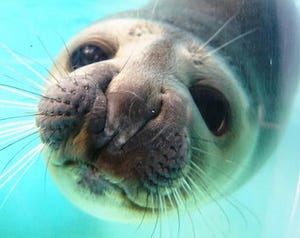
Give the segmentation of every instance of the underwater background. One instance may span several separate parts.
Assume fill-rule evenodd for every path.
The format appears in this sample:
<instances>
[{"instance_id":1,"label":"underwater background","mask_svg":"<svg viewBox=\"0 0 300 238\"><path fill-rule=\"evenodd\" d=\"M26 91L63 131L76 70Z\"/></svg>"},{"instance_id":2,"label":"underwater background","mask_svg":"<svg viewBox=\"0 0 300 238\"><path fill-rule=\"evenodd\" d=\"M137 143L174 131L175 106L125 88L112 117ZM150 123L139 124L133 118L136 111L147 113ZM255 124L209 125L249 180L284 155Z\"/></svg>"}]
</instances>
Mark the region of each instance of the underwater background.
<instances>
[{"instance_id":1,"label":"underwater background","mask_svg":"<svg viewBox=\"0 0 300 238\"><path fill-rule=\"evenodd\" d=\"M61 193L55 185L47 172L45 161L40 156L28 171L21 179L15 178L3 186L4 179L1 174L12 156L16 160L23 155L18 152L24 143L33 146L39 143L38 139L32 142L33 138L26 142L1 150L0 146L0 238L19 237L88 237L107 238L148 237L156 237L251 238L300 238L300 232L300 92L299 88L292 106L292 112L281 142L273 155L259 173L241 188L229 196L211 204L207 204L188 216L176 217L162 224L127 224L107 221L94 218L83 212L70 203ZM15 71L13 78L28 77L38 82L42 82L33 72L16 60L5 48L7 46L19 55L28 59L33 59L31 66L45 76L52 61L70 38L84 27L100 18L119 11L137 8L147 1L121 0L91 0L87 1L77 0L67 0L63 1L55 0L42 1L30 0L24 1L13 0L0 2L0 83ZM16 109L0 107L0 118L13 115ZM14 100L22 100L17 96L6 94L0 89L0 99L17 97ZM15 84L30 89L30 83L18 79ZM23 154L27 152L24 148Z\"/></svg>"}]
</instances>

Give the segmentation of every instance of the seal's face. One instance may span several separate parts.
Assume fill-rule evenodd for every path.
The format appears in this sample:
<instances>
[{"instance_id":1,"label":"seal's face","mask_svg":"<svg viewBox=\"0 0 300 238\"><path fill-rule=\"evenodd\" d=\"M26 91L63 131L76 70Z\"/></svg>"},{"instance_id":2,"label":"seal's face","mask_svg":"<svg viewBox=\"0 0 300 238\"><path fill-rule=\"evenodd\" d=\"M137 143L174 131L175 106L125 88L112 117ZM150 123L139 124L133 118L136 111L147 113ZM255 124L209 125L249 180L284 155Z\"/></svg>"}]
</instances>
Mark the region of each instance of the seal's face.
<instances>
[{"instance_id":1,"label":"seal's face","mask_svg":"<svg viewBox=\"0 0 300 238\"><path fill-rule=\"evenodd\" d=\"M247 166L247 161L251 155L257 133L255 120L248 106L249 102L234 76L225 68L220 60L206 49L201 42L186 33L168 26L140 20L122 19L97 23L85 30L73 40L55 63L50 78L40 102L37 123L45 147L49 168L55 179L70 199L89 213L108 219L140 219L149 213L150 218L156 211L171 211L177 209L183 203L192 205L227 191L237 186L240 174ZM129 218L128 211L142 215Z\"/></svg>"}]
</instances>

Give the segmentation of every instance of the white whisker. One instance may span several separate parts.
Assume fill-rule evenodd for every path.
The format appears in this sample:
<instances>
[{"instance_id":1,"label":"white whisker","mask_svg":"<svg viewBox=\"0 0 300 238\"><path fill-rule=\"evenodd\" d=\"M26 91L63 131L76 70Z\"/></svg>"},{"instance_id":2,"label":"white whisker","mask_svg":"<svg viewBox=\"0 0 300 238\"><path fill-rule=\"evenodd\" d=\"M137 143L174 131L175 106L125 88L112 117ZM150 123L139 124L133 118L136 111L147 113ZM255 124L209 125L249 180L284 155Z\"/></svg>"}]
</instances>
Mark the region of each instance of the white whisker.
<instances>
[{"instance_id":1,"label":"white whisker","mask_svg":"<svg viewBox=\"0 0 300 238\"><path fill-rule=\"evenodd\" d=\"M33 109L37 108L37 105L32 103L27 103L16 101L8 100L0 99L0 100L0 106L4 106L2 105L1 104L2 103L8 105L19 106L23 106L23 108L27 109L25 108Z\"/></svg>"},{"instance_id":2,"label":"white whisker","mask_svg":"<svg viewBox=\"0 0 300 238\"><path fill-rule=\"evenodd\" d=\"M12 50L6 45L2 42L0 42L0 47L1 47L5 50L14 58L21 64L23 65L29 70L36 76L44 81L44 76L42 75L32 67L23 59L16 53Z\"/></svg>"},{"instance_id":3,"label":"white whisker","mask_svg":"<svg viewBox=\"0 0 300 238\"><path fill-rule=\"evenodd\" d=\"M205 193L211 200L215 202L215 205L219 208L222 213L227 225L229 231L231 228L231 224L229 219L224 209L219 203L217 199L217 197L225 197L223 193L219 190L213 179L208 176L198 165L192 162L191 165L194 166L194 171L197 176L202 180L202 188L204 189ZM232 202L228 199L226 199L227 202L239 212L244 221L245 221L245 217L243 215ZM190 182L198 191L199 192L203 194L198 186L194 182L192 178L188 178ZM204 181L204 179L209 183L209 188L213 188L213 193L208 191L207 189L207 185Z\"/></svg>"},{"instance_id":4,"label":"white whisker","mask_svg":"<svg viewBox=\"0 0 300 238\"><path fill-rule=\"evenodd\" d=\"M5 77L21 83L25 80L26 81L30 83L30 85L32 85L36 87L35 89L42 90L45 88L40 84L29 78L23 74L11 67L0 61L1 67L5 68L16 76L20 77L21 80L19 80L13 77L6 74L0 74Z\"/></svg>"},{"instance_id":5,"label":"white whisker","mask_svg":"<svg viewBox=\"0 0 300 238\"><path fill-rule=\"evenodd\" d=\"M4 140L0 142L0 145L5 145L4 147L4 148L0 148L0 151L3 150L7 145L6 146L7 143L19 140L19 139L26 138L28 136L32 135L32 134L37 132L37 128L36 127L32 127L32 128L27 130L22 133L20 133L16 136L11 137L11 138Z\"/></svg>"},{"instance_id":6,"label":"white whisker","mask_svg":"<svg viewBox=\"0 0 300 238\"><path fill-rule=\"evenodd\" d=\"M197 197L198 197L200 196L198 195L203 196L205 195L204 191L206 190L202 191L199 187L199 185L195 183L193 179L189 176L186 176L186 178L191 186L197 191L193 191L197 193Z\"/></svg>"},{"instance_id":7,"label":"white whisker","mask_svg":"<svg viewBox=\"0 0 300 238\"><path fill-rule=\"evenodd\" d=\"M203 154L216 157L218 158L221 157L216 154L214 154L205 150L192 146L191 145L191 149L195 151L200 152L202 154Z\"/></svg>"},{"instance_id":8,"label":"white whisker","mask_svg":"<svg viewBox=\"0 0 300 238\"><path fill-rule=\"evenodd\" d=\"M19 121L6 123L1 125L0 123L0 129L5 128L14 127L14 128L19 125L22 125L33 124L36 122L33 120L22 120L24 121Z\"/></svg>"},{"instance_id":9,"label":"white whisker","mask_svg":"<svg viewBox=\"0 0 300 238\"><path fill-rule=\"evenodd\" d=\"M62 78L67 72L64 71L62 66L61 69L57 63L57 61L55 61L49 52L43 41L41 39L39 35L36 35L37 39L39 40L40 44L44 50L51 61L54 67Z\"/></svg>"},{"instance_id":10,"label":"white whisker","mask_svg":"<svg viewBox=\"0 0 300 238\"><path fill-rule=\"evenodd\" d=\"M12 106L8 105L0 104L0 108L5 109L15 109L28 111L29 109L30 108L26 108L23 106ZM35 112L37 108L31 108L32 112Z\"/></svg>"},{"instance_id":11,"label":"white whisker","mask_svg":"<svg viewBox=\"0 0 300 238\"><path fill-rule=\"evenodd\" d=\"M21 96L23 96L27 98L33 99L38 101L39 99L39 97L35 96L20 89L13 87L7 86L9 85L2 85L4 84L0 85L0 89L2 89L9 92L15 93Z\"/></svg>"},{"instance_id":12,"label":"white whisker","mask_svg":"<svg viewBox=\"0 0 300 238\"><path fill-rule=\"evenodd\" d=\"M3 180L4 178L4 181L0 183L0 189L1 189L17 174L28 164L29 164L36 155L42 150L43 144L40 144L28 152L23 156L13 165L8 169L0 175L0 180Z\"/></svg>"},{"instance_id":13,"label":"white whisker","mask_svg":"<svg viewBox=\"0 0 300 238\"><path fill-rule=\"evenodd\" d=\"M159 0L155 0L151 11L151 17L154 17L154 14L157 8Z\"/></svg>"},{"instance_id":14,"label":"white whisker","mask_svg":"<svg viewBox=\"0 0 300 238\"><path fill-rule=\"evenodd\" d=\"M151 204L152 210L152 216L155 217L155 210L154 197L153 193L150 193L151 197L151 201L152 205Z\"/></svg>"},{"instance_id":15,"label":"white whisker","mask_svg":"<svg viewBox=\"0 0 300 238\"><path fill-rule=\"evenodd\" d=\"M0 209L2 209L4 205L5 205L11 194L22 179L28 171L38 159L39 157L35 155L41 151L37 151L36 153L31 156L33 157L27 160L31 161L25 168L24 170L18 178L10 189L9 191L4 198L1 204L0 205Z\"/></svg>"},{"instance_id":16,"label":"white whisker","mask_svg":"<svg viewBox=\"0 0 300 238\"><path fill-rule=\"evenodd\" d=\"M34 124L27 124L29 125L20 126L16 128L11 128L1 131L0 132L0 139L12 136L13 135L17 134L21 132L29 130L36 127L35 126Z\"/></svg>"},{"instance_id":17,"label":"white whisker","mask_svg":"<svg viewBox=\"0 0 300 238\"><path fill-rule=\"evenodd\" d=\"M163 226L162 228L163 223L162 222L163 216L162 211L163 213L163 204L162 197L160 194L158 195L159 199L158 202L159 200L158 209L159 219L159 223L160 237L162 237L163 229L162 230Z\"/></svg>"},{"instance_id":18,"label":"white whisker","mask_svg":"<svg viewBox=\"0 0 300 238\"><path fill-rule=\"evenodd\" d=\"M237 36L238 37L235 37L224 44L212 50L205 55L201 60L203 60L217 52L222 49L233 43L238 40L250 34L251 34L257 30L258 29L253 29L251 30L246 32Z\"/></svg>"},{"instance_id":19,"label":"white whisker","mask_svg":"<svg viewBox=\"0 0 300 238\"><path fill-rule=\"evenodd\" d=\"M202 45L200 50L202 50L217 36L236 16L235 14L234 16L230 17L215 33Z\"/></svg>"},{"instance_id":20,"label":"white whisker","mask_svg":"<svg viewBox=\"0 0 300 238\"><path fill-rule=\"evenodd\" d=\"M176 193L177 192L176 189L173 189L173 195L175 202L176 209L178 222L177 233L177 237L181 236L180 235L181 223L180 209L181 205L177 198Z\"/></svg>"}]
</instances>

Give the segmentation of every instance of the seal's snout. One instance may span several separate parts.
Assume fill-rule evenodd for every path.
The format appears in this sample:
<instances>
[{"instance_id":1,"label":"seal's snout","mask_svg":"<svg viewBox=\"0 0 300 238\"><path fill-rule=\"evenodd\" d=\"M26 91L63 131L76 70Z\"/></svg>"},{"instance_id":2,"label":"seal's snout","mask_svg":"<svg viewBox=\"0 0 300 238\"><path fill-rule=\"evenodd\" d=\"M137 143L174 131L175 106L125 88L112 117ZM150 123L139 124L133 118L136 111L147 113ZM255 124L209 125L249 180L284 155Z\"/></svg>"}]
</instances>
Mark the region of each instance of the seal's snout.
<instances>
[{"instance_id":1,"label":"seal's snout","mask_svg":"<svg viewBox=\"0 0 300 238\"><path fill-rule=\"evenodd\" d=\"M47 89L40 101L38 109L39 111L36 121L37 121L37 125L40 129L41 138L43 142L57 149L65 139L78 130L78 128L82 125L84 116L90 111L96 96L96 91L89 80L85 77L74 80L68 77L66 79L62 79L58 82Z\"/></svg>"},{"instance_id":2,"label":"seal's snout","mask_svg":"<svg viewBox=\"0 0 300 238\"><path fill-rule=\"evenodd\" d=\"M39 111L35 122L40 129L40 135L43 142L54 149L57 149L66 143L69 138L78 134L85 123L91 123L96 132L101 131L104 127L106 116L106 97L104 93L108 85L117 71L113 66L101 65L95 70L89 68L88 73L83 73L77 70L62 78L55 78L49 87L47 87L39 103L38 110ZM89 114L90 119L86 121Z\"/></svg>"},{"instance_id":3,"label":"seal's snout","mask_svg":"<svg viewBox=\"0 0 300 238\"><path fill-rule=\"evenodd\" d=\"M143 89L135 88L128 88L127 90L125 84L121 89L107 92L107 118L106 125L104 129L104 133L108 136L115 136L109 147L110 151L119 150L126 142L143 128L149 121L153 119L159 114L161 107L161 98L159 94L154 96L148 93Z\"/></svg>"},{"instance_id":4,"label":"seal's snout","mask_svg":"<svg viewBox=\"0 0 300 238\"><path fill-rule=\"evenodd\" d=\"M99 171L116 179L123 179L129 176L128 181L135 181L148 190L156 190L177 183L181 176L189 157L188 142L186 127L189 122L189 115L186 104L185 98L167 85L161 84L142 76L133 83L131 79L132 72L124 71L108 75L106 68L101 63L95 67L83 66L87 73L83 75L79 69L60 79L55 83L48 87L40 101L37 122L43 142L53 151L57 151L57 155L51 161L52 165L65 166L93 166L93 171ZM135 192L131 190L132 185L126 185L127 196L134 196Z\"/></svg>"}]
</instances>

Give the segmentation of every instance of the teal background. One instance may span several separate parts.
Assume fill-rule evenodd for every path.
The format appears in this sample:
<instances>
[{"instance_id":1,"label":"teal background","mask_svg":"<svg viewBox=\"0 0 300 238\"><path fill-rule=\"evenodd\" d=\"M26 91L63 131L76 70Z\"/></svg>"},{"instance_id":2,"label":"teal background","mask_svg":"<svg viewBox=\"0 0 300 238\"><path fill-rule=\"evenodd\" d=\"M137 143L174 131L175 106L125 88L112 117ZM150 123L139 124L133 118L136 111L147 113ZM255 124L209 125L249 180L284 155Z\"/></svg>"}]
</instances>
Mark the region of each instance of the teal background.
<instances>
[{"instance_id":1,"label":"teal background","mask_svg":"<svg viewBox=\"0 0 300 238\"><path fill-rule=\"evenodd\" d=\"M106 221L94 218L82 212L70 203L57 189L48 173L43 158L38 160L20 182L0 211L0 238L19 237L98 237L102 238L133 237L150 237L155 229L153 237L177 237L177 228L180 223L179 237L190 237L217 238L221 237L236 238L300 238L300 208L298 203L300 199L296 195L300 188L300 154L299 150L300 142L300 91L295 99L292 103L293 107L288 126L281 144L278 148L273 148L276 152L258 175L238 191L217 203L208 204L189 216L184 216L178 221L176 217L164 223L162 230L155 228L155 224L127 224ZM85 1L75 0L55 1L15 0L13 1L2 1L0 5L0 42L4 43L16 52L21 55L38 61L40 65L33 64L36 69L44 75L47 73L46 68L51 65L51 61L63 47L63 41L67 41L76 33L90 23L106 15L122 10L137 8L145 2L130 0L125 1L117 0L113 1L95 0ZM38 81L37 77L12 57L0 46L0 82L8 81L2 74L8 74L6 67L10 66L25 75ZM19 145L0 152L0 169L4 167L8 160L21 146ZM0 118L14 114L14 110L0 108ZM0 203L5 197L13 183L0 190ZM14 84L30 89L30 85L24 81L20 80ZM0 90L0 98L12 99L12 95ZM17 100L25 100L15 96Z\"/></svg>"}]
</instances>

